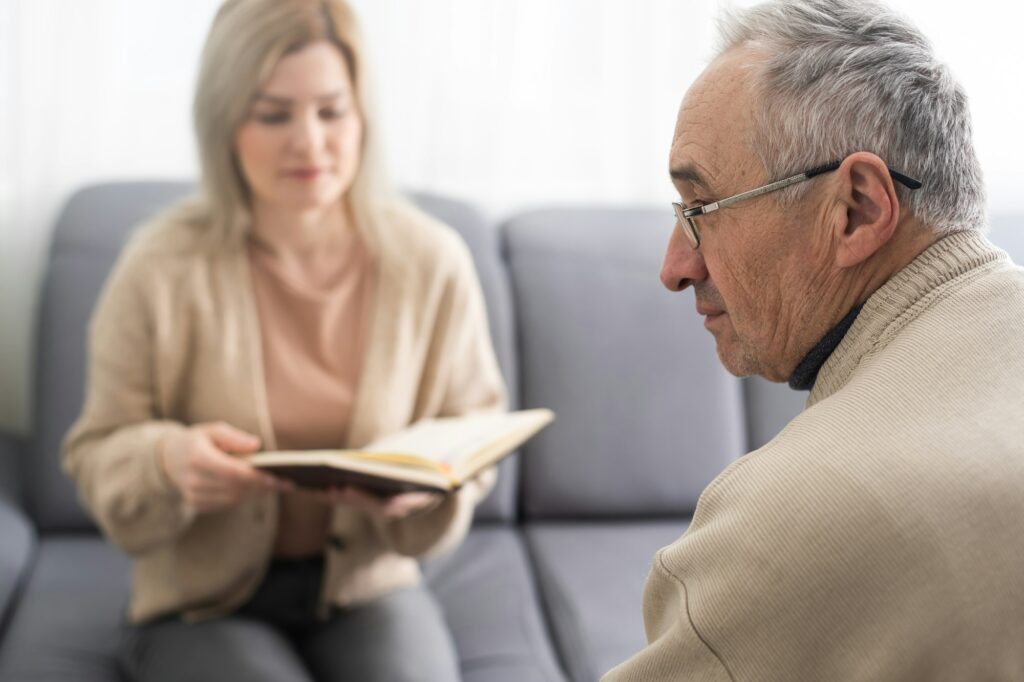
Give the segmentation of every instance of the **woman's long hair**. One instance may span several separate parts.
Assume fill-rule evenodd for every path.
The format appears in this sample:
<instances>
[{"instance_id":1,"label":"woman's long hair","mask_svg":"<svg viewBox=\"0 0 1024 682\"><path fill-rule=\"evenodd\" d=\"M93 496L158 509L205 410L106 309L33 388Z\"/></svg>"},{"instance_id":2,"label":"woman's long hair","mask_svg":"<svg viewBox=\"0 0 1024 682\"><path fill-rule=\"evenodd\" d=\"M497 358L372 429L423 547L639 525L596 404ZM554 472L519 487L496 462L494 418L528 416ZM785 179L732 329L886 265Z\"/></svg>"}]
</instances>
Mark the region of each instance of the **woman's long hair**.
<instances>
[{"instance_id":1,"label":"woman's long hair","mask_svg":"<svg viewBox=\"0 0 1024 682\"><path fill-rule=\"evenodd\" d=\"M366 61L354 13L344 0L226 0L214 19L202 54L193 112L201 170L201 194L175 210L177 218L207 228L216 237L231 239L244 235L251 223L251 197L234 148L237 129L247 118L254 96L282 58L314 42L327 41L336 46L344 57L354 89L355 103L363 118L363 132L360 163L352 183L344 197L356 225L372 246L378 209L392 200L396 200L380 169L374 121L370 109Z\"/></svg>"}]
</instances>

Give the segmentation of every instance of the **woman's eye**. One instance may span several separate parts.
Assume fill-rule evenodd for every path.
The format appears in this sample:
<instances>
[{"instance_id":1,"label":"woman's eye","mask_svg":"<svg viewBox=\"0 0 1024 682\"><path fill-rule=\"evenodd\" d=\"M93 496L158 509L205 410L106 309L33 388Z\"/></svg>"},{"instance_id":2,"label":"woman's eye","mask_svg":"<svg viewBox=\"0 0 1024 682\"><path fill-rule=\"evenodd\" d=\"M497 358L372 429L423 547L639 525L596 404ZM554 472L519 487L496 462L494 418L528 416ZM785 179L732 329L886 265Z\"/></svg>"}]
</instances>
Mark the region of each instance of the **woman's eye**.
<instances>
[{"instance_id":1,"label":"woman's eye","mask_svg":"<svg viewBox=\"0 0 1024 682\"><path fill-rule=\"evenodd\" d=\"M287 123L290 117L288 112L275 112L271 113L259 113L255 114L256 120L263 124L272 125L278 125Z\"/></svg>"},{"instance_id":2,"label":"woman's eye","mask_svg":"<svg viewBox=\"0 0 1024 682\"><path fill-rule=\"evenodd\" d=\"M322 120L337 120L342 118L347 114L347 110L335 108L320 109L319 115Z\"/></svg>"}]
</instances>

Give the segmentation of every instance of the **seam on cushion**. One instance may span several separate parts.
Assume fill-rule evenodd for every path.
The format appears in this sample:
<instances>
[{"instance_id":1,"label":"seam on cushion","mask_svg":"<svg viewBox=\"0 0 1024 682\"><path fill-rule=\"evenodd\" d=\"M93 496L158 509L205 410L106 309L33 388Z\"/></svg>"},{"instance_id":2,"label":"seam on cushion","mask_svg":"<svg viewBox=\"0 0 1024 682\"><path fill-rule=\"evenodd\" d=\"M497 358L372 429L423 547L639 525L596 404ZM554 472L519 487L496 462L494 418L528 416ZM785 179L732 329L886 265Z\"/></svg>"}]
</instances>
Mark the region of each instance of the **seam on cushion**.
<instances>
[{"instance_id":1,"label":"seam on cushion","mask_svg":"<svg viewBox=\"0 0 1024 682\"><path fill-rule=\"evenodd\" d=\"M581 633L584 620L579 612L574 608L571 599L561 596L568 592L562 585L555 571L551 570L545 570L553 587L547 593L553 607L552 621L561 621L562 626L555 634L556 638L565 648L566 659L565 663L570 672L581 673L585 679L593 678L594 673L590 664L592 657L585 640ZM581 663L585 670L580 671Z\"/></svg>"},{"instance_id":2,"label":"seam on cushion","mask_svg":"<svg viewBox=\"0 0 1024 682\"><path fill-rule=\"evenodd\" d=\"M573 608L570 600L561 596L568 591L561 589L561 583L555 571L549 569L536 550L536 539L531 539L527 536L524 546L529 560L529 570L542 603L542 618L552 640L554 652L568 678L577 679L576 673L582 672L586 680L594 677L594 673L590 666L590 655L583 636L576 636L576 628L571 626L584 623L579 613ZM578 670L581 659L586 667L585 671ZM554 585L549 590L548 585Z\"/></svg>"}]
</instances>

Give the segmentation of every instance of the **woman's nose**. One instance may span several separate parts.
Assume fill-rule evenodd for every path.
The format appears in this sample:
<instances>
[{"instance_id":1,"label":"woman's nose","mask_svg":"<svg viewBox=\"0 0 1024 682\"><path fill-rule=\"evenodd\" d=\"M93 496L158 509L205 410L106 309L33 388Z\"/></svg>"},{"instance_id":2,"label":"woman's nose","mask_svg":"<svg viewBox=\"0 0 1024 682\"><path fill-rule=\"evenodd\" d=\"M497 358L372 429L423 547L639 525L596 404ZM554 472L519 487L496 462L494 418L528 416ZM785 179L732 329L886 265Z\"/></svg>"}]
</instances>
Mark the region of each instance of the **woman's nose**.
<instances>
[{"instance_id":1,"label":"woman's nose","mask_svg":"<svg viewBox=\"0 0 1024 682\"><path fill-rule=\"evenodd\" d=\"M314 112L296 118L293 134L293 144L297 152L306 153L312 151L318 151L324 144L325 134L323 123Z\"/></svg>"}]
</instances>

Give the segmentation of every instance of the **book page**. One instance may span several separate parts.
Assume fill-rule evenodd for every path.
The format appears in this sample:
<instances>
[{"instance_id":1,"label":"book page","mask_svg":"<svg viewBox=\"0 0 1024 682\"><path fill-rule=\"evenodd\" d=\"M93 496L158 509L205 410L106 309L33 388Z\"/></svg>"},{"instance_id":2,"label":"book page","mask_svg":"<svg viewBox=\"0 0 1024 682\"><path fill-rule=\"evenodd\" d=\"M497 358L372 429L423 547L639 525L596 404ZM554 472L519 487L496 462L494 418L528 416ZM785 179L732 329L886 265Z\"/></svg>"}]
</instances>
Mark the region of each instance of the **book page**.
<instances>
[{"instance_id":1,"label":"book page","mask_svg":"<svg viewBox=\"0 0 1024 682\"><path fill-rule=\"evenodd\" d=\"M528 410L520 412L474 415L461 417L424 420L400 432L376 441L360 450L369 453L404 454L418 456L451 466L483 449L491 443L513 433L541 422L545 423L550 420L550 412L546 410Z\"/></svg>"}]
</instances>

